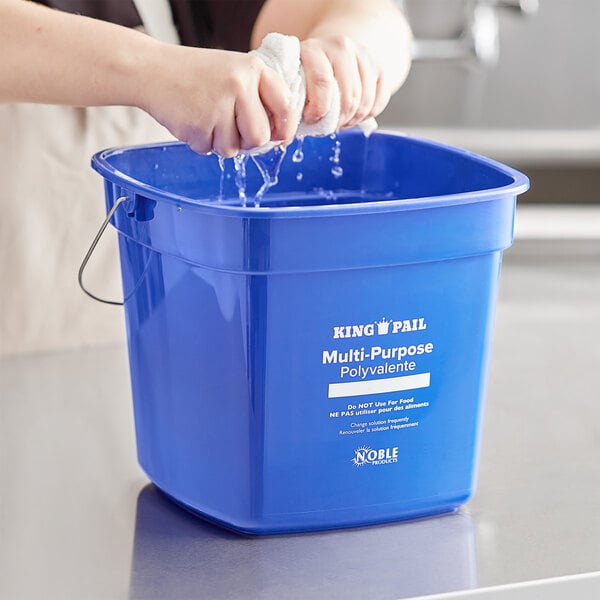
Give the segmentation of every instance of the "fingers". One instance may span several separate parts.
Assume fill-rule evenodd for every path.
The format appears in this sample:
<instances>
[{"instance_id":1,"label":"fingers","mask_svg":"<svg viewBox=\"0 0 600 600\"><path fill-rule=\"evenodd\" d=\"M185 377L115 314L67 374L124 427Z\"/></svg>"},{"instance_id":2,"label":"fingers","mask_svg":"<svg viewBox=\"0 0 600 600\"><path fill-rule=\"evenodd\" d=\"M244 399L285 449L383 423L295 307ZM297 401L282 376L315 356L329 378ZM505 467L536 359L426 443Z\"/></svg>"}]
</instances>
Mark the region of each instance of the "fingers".
<instances>
[{"instance_id":1,"label":"fingers","mask_svg":"<svg viewBox=\"0 0 600 600\"><path fill-rule=\"evenodd\" d=\"M190 102L193 108L194 119L188 122L182 131L177 128L171 131L195 151L204 154L213 152L227 158L234 156L241 151L259 147L270 141L281 141L288 144L293 140L298 124L288 87L280 76L256 57L228 53L216 56L223 58L224 67L230 67L227 76L223 76L223 69L213 69L213 87L207 89L205 94L194 103Z\"/></svg>"},{"instance_id":2,"label":"fingers","mask_svg":"<svg viewBox=\"0 0 600 600\"><path fill-rule=\"evenodd\" d=\"M322 38L309 39L302 42L301 58L306 77L307 99L304 111L304 120L308 123L315 123L330 110L333 87L337 82L340 92L340 117L338 127L342 128L354 126L372 116L376 116L384 110L391 96L383 82L383 72L373 59L367 47L356 43L346 36L336 35Z\"/></svg>"},{"instance_id":3,"label":"fingers","mask_svg":"<svg viewBox=\"0 0 600 600\"><path fill-rule=\"evenodd\" d=\"M213 135L212 131L207 131L195 130L187 134L185 133L171 130L171 132L176 137L187 144L193 151L199 154L207 154L211 152L213 147Z\"/></svg>"},{"instance_id":4,"label":"fingers","mask_svg":"<svg viewBox=\"0 0 600 600\"><path fill-rule=\"evenodd\" d=\"M241 96L237 98L235 110L235 122L231 128L239 132L238 138L239 146L238 150L247 150L264 145L271 139L271 128L268 116L257 94L249 95Z\"/></svg>"},{"instance_id":5,"label":"fingers","mask_svg":"<svg viewBox=\"0 0 600 600\"><path fill-rule=\"evenodd\" d=\"M348 118L348 126L354 126L370 117L375 116L375 102L377 97L378 79L378 74L371 62L368 56L360 56L357 62L358 69L360 77L360 88L361 96L355 111Z\"/></svg>"},{"instance_id":6,"label":"fingers","mask_svg":"<svg viewBox=\"0 0 600 600\"><path fill-rule=\"evenodd\" d=\"M357 54L357 48L353 41L344 36L337 36L330 39L326 49L326 53L333 66L334 75L340 90L340 116L339 123L340 127L348 126L353 120L362 100L363 92L363 84L359 64L359 58Z\"/></svg>"},{"instance_id":7,"label":"fingers","mask_svg":"<svg viewBox=\"0 0 600 600\"><path fill-rule=\"evenodd\" d=\"M298 126L297 117L295 113L294 101L287 86L281 77L272 69L265 66L262 71L259 86L259 92L260 100L264 106L268 114L270 125L270 137L265 141L281 141L287 145L293 140Z\"/></svg>"},{"instance_id":8,"label":"fingers","mask_svg":"<svg viewBox=\"0 0 600 600\"><path fill-rule=\"evenodd\" d=\"M370 116L376 116L380 114L385 109L389 102L391 97L391 92L389 87L386 83L384 78L380 77L377 82L375 98Z\"/></svg>"},{"instance_id":9,"label":"fingers","mask_svg":"<svg viewBox=\"0 0 600 600\"><path fill-rule=\"evenodd\" d=\"M214 130L213 135L212 151L221 156L226 158L230 158L234 156L240 151L242 144L235 125L229 126L219 123Z\"/></svg>"},{"instance_id":10,"label":"fingers","mask_svg":"<svg viewBox=\"0 0 600 600\"><path fill-rule=\"evenodd\" d=\"M315 124L329 112L334 92L335 79L333 66L324 49L321 41L308 39L301 44L301 60L306 78L306 101L303 113L303 119L308 124Z\"/></svg>"}]
</instances>

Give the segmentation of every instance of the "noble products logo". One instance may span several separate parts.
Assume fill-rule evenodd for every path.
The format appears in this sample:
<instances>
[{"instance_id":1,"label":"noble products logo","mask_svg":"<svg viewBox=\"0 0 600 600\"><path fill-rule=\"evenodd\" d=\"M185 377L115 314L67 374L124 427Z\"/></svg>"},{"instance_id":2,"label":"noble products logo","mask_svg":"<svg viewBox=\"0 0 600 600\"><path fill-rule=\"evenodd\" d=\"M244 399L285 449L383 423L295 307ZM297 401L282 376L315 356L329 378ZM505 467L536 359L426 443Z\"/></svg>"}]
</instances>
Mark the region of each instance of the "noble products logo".
<instances>
[{"instance_id":1,"label":"noble products logo","mask_svg":"<svg viewBox=\"0 0 600 600\"><path fill-rule=\"evenodd\" d=\"M368 446L361 446L354 451L354 457L352 458L352 462L355 466L360 467L367 465L380 465L396 463L398 462L398 447L390 447L377 449L373 449Z\"/></svg>"}]
</instances>

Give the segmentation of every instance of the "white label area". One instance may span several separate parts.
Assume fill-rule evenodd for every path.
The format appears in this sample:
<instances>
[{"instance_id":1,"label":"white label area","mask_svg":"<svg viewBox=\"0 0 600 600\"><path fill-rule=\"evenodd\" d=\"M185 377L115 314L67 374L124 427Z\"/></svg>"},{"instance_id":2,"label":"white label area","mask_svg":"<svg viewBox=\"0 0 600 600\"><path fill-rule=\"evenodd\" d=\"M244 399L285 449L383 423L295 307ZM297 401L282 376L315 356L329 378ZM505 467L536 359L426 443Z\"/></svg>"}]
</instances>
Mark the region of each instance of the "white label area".
<instances>
[{"instance_id":1,"label":"white label area","mask_svg":"<svg viewBox=\"0 0 600 600\"><path fill-rule=\"evenodd\" d=\"M417 389L429 387L430 383L430 372L390 378L371 380L356 381L341 383L333 383L328 385L328 398L337 398L368 395Z\"/></svg>"},{"instance_id":2,"label":"white label area","mask_svg":"<svg viewBox=\"0 0 600 600\"><path fill-rule=\"evenodd\" d=\"M320 362L325 374L323 396L327 395L328 401L324 407L333 431L347 439L356 439L354 463L357 467L398 463L398 446L394 445L398 435L411 436L427 419L430 408L431 387L435 385L436 365L439 360L435 333L431 331L426 314L409 314L402 315L387 314L362 321L332 323L325 347L320 346Z\"/></svg>"}]
</instances>

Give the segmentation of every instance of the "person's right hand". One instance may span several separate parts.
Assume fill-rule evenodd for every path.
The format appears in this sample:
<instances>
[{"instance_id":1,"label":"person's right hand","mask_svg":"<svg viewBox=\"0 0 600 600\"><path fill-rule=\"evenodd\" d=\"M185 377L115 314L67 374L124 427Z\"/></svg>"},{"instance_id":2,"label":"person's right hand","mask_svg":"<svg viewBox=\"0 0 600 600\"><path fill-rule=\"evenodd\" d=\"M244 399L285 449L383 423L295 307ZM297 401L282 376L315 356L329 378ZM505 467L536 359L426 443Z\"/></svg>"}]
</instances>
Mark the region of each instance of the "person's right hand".
<instances>
[{"instance_id":1,"label":"person's right hand","mask_svg":"<svg viewBox=\"0 0 600 600\"><path fill-rule=\"evenodd\" d=\"M381 62L376 60L374 55L367 46L356 43L350 37L336 34L327 36L309 38L301 42L301 56L306 78L307 99L303 115L304 120L310 124L318 122L330 109L334 86L338 85L340 92L340 113L339 128L352 127L371 117L379 115L385 108L389 102L392 90L386 77L386 71Z\"/></svg>"},{"instance_id":2,"label":"person's right hand","mask_svg":"<svg viewBox=\"0 0 600 600\"><path fill-rule=\"evenodd\" d=\"M176 137L186 143L197 153L214 152L224 157L232 157L240 151L260 146L270 141L280 141L287 145L293 140L297 126L290 92L282 78L258 57L243 53L160 44L156 60L143 76L137 104L149 113Z\"/></svg>"}]
</instances>

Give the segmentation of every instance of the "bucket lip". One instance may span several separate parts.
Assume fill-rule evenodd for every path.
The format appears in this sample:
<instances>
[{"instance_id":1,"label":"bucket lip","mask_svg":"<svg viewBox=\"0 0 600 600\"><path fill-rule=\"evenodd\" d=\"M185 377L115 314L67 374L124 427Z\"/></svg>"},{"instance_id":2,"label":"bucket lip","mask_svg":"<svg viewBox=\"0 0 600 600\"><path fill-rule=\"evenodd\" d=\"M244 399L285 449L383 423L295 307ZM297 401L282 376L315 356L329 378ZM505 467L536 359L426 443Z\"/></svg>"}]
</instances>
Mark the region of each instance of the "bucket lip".
<instances>
[{"instance_id":1,"label":"bucket lip","mask_svg":"<svg viewBox=\"0 0 600 600\"><path fill-rule=\"evenodd\" d=\"M187 146L183 141L172 141L108 148L95 153L91 160L91 167L107 180L115 184L134 189L135 193L153 200L164 201L199 211L235 217L260 218L288 218L338 216L342 214L362 214L391 212L448 207L518 196L528 190L530 186L529 178L523 173L507 165L465 149L425 138L410 136L398 132L378 131L370 135L386 137L400 137L425 145L462 155L472 160L502 173L514 180L503 186L481 190L433 196L410 198L375 200L367 202L311 205L307 206L246 206L218 203L214 200L197 200L160 189L140 181L115 168L109 161L110 157L135 150L181 146Z\"/></svg>"}]
</instances>

